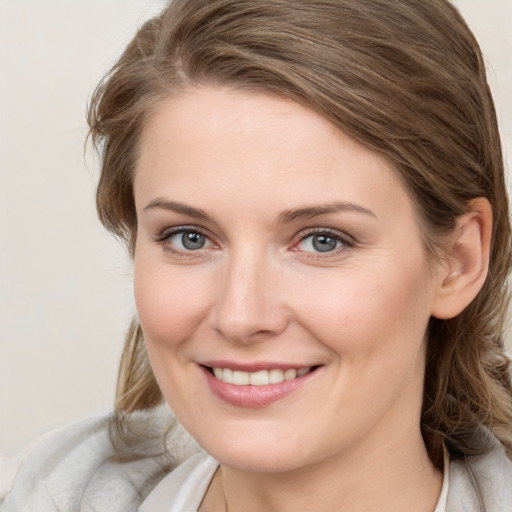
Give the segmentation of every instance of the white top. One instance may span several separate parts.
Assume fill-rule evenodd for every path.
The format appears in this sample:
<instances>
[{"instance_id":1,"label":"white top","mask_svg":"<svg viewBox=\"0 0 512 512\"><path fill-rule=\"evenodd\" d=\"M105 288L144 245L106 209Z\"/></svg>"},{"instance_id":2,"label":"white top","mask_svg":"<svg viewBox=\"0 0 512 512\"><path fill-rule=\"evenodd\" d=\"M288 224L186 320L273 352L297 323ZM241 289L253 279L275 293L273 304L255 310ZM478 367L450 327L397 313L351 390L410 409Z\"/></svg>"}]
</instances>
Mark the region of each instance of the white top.
<instances>
[{"instance_id":1,"label":"white top","mask_svg":"<svg viewBox=\"0 0 512 512\"><path fill-rule=\"evenodd\" d=\"M42 438L11 464L0 459L0 511L7 512L196 512L219 465L220 464L202 450L179 427L166 407L130 414L130 427L137 439L129 439L122 449L123 457L118 457L109 437L109 416L101 416L83 421ZM490 437L492 445L487 454L451 461L445 454L444 475L441 494L434 512L512 512L512 464L499 441ZM491 436L482 426L478 435ZM168 450L164 450L164 438L167 442Z\"/></svg>"},{"instance_id":2,"label":"white top","mask_svg":"<svg viewBox=\"0 0 512 512\"><path fill-rule=\"evenodd\" d=\"M447 512L447 502L449 490L450 461L448 452L445 448L444 455L444 470L442 487L439 499L434 512Z\"/></svg>"},{"instance_id":3,"label":"white top","mask_svg":"<svg viewBox=\"0 0 512 512\"><path fill-rule=\"evenodd\" d=\"M219 465L217 461L204 452L200 452L192 456L161 480L140 506L138 512L194 512L198 510L210 483Z\"/></svg>"},{"instance_id":4,"label":"white top","mask_svg":"<svg viewBox=\"0 0 512 512\"><path fill-rule=\"evenodd\" d=\"M210 483L219 465L217 461L204 452L199 452L188 459L163 479L148 496L141 505L138 512L194 512L198 510ZM449 458L445 452L444 472L442 488L440 496L434 512L446 512L449 483Z\"/></svg>"}]
</instances>

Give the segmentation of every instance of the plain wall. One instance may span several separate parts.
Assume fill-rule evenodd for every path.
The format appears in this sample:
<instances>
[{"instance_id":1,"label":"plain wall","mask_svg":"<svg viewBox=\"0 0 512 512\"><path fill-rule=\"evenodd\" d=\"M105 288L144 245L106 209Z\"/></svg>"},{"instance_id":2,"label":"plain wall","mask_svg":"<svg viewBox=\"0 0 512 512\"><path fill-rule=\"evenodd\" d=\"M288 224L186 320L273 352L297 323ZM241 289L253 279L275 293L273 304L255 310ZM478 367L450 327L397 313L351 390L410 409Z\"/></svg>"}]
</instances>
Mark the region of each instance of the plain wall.
<instances>
[{"instance_id":1,"label":"plain wall","mask_svg":"<svg viewBox=\"0 0 512 512\"><path fill-rule=\"evenodd\" d=\"M95 158L83 152L86 103L94 87L140 23L163 5L163 0L0 0L0 326L0 452L13 453L24 443L45 430L111 407L118 363L125 329L133 312L130 265L121 246L104 233L95 216L94 189L98 174ZM499 114L504 146L509 161L512 154L512 30L512 2L508 0L457 0L457 4L480 40L489 65L489 74Z\"/></svg>"}]
</instances>

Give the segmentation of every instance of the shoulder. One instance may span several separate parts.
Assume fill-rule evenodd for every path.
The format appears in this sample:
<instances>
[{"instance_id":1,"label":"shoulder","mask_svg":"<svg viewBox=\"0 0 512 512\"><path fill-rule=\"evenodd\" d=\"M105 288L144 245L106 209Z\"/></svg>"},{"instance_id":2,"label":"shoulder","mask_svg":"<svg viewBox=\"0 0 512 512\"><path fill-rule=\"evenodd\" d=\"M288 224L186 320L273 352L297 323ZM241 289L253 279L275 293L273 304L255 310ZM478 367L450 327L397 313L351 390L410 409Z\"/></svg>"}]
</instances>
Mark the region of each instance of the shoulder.
<instances>
[{"instance_id":1,"label":"shoulder","mask_svg":"<svg viewBox=\"0 0 512 512\"><path fill-rule=\"evenodd\" d=\"M184 452L174 460L166 449L166 435L176 422L166 407L130 415L130 427L139 434L140 442L126 447L126 451L121 453L113 447L109 433L110 415L104 415L88 419L46 435L31 446L29 450L25 453L1 508L2 512L74 512L80 510L93 510L99 512L127 512L136 510L144 498L168 472L188 454ZM173 440L177 441L177 434L173 433Z\"/></svg>"},{"instance_id":2,"label":"shoulder","mask_svg":"<svg viewBox=\"0 0 512 512\"><path fill-rule=\"evenodd\" d=\"M460 461L453 461L450 465L450 487L448 497L447 512L504 512L512 510L512 462L505 452L504 447L495 439L492 448L488 453L477 457L470 457Z\"/></svg>"}]
</instances>

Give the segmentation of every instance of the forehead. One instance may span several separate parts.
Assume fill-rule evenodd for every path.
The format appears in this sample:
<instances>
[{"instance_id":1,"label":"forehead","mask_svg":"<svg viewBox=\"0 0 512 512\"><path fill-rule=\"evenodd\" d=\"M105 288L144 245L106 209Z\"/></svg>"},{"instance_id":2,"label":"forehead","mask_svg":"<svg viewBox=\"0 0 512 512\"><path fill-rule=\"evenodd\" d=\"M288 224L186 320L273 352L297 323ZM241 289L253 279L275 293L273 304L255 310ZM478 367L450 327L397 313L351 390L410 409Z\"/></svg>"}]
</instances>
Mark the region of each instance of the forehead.
<instances>
[{"instance_id":1,"label":"forehead","mask_svg":"<svg viewBox=\"0 0 512 512\"><path fill-rule=\"evenodd\" d=\"M293 101L272 95L221 88L199 88L190 90L185 94L162 101L144 126L135 176L135 189L136 199L168 195L188 195L193 187L194 201L201 202L208 201L215 193L229 199L232 206L247 205L256 197L268 205L284 207L290 202L299 200L303 203L337 201L366 202L380 199L380 209L395 209L398 202L410 202L409 196L393 168L384 157L360 144L313 111Z\"/></svg>"}]
</instances>

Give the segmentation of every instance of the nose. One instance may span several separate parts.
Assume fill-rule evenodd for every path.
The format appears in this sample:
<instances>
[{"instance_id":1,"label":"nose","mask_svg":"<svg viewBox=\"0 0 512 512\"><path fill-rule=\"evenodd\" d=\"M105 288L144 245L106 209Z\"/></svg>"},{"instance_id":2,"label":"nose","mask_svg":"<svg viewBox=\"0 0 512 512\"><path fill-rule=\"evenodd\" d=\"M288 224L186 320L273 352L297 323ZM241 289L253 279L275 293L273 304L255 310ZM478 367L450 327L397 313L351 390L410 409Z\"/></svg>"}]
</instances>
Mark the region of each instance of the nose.
<instances>
[{"instance_id":1,"label":"nose","mask_svg":"<svg viewBox=\"0 0 512 512\"><path fill-rule=\"evenodd\" d=\"M216 302L212 310L212 326L223 337L232 342L242 344L265 340L276 336L285 330L289 320L289 315L286 310L284 292L279 281L279 271L264 255L245 252L242 254L234 255L226 261L221 273Z\"/></svg>"}]
</instances>

